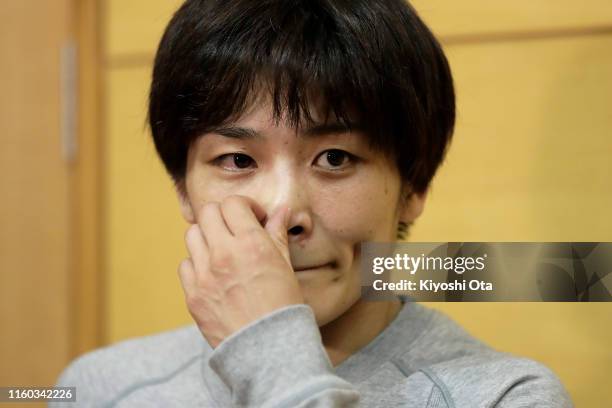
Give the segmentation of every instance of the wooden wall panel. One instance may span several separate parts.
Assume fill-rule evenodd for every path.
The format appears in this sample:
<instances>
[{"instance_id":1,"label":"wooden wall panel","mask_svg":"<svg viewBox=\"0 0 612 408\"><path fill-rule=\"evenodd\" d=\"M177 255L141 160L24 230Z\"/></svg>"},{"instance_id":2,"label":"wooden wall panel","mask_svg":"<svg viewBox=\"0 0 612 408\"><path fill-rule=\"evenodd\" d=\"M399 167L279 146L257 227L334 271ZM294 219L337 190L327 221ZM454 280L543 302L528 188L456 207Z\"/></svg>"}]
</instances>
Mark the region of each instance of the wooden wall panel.
<instances>
[{"instance_id":1,"label":"wooden wall panel","mask_svg":"<svg viewBox=\"0 0 612 408\"><path fill-rule=\"evenodd\" d=\"M175 10L182 4L182 0L105 0L105 29L106 55L110 58L123 56L129 58L135 54L154 54L164 28Z\"/></svg>"},{"instance_id":2,"label":"wooden wall panel","mask_svg":"<svg viewBox=\"0 0 612 408\"><path fill-rule=\"evenodd\" d=\"M69 302L70 227L69 166L62 154L61 136L60 47L68 37L69 15L68 1L57 1L52 4L20 0L3 0L0 4L0 86L2 93L0 100L0 366L0 385L5 386L50 386L69 358L71 332Z\"/></svg>"},{"instance_id":3,"label":"wooden wall panel","mask_svg":"<svg viewBox=\"0 0 612 408\"><path fill-rule=\"evenodd\" d=\"M611 239L612 221L608 213L612 205L612 191L609 177L612 173L612 118L610 111L612 80L609 74L612 70L612 36L605 36L464 45L447 48L456 83L458 111L457 126L450 152L435 181L423 218L414 230L414 240L474 240L605 241Z\"/></svg>"},{"instance_id":4,"label":"wooden wall panel","mask_svg":"<svg viewBox=\"0 0 612 408\"><path fill-rule=\"evenodd\" d=\"M435 33L444 37L467 36L490 33L518 32L526 33L570 30L580 28L584 29L590 27L610 27L612 23L612 3L606 0L590 0L579 2L568 0L540 0L536 1L528 0L502 1L476 0L451 1L447 0L413 0L412 3L425 21L429 24Z\"/></svg>"},{"instance_id":5,"label":"wooden wall panel","mask_svg":"<svg viewBox=\"0 0 612 408\"><path fill-rule=\"evenodd\" d=\"M72 262L71 311L73 322L73 335L71 347L71 358L101 345L103 341L102 326L102 305L104 289L103 260L101 252L103 220L101 216L102 208L101 178L103 174L101 166L105 144L102 137L104 124L100 114L101 99L100 82L101 67L99 21L99 4L97 0L78 0L73 6L78 53L78 93L77 156L72 166L72 190L71 199L74 204L71 214L73 239L72 244Z\"/></svg>"},{"instance_id":6,"label":"wooden wall panel","mask_svg":"<svg viewBox=\"0 0 612 408\"><path fill-rule=\"evenodd\" d=\"M188 225L181 217L178 202L171 183L155 153L153 143L145 127L146 107L146 95L149 77L149 67L108 70L106 86L105 121L107 125L106 146L104 211L106 223L105 227L106 299L106 316L105 333L108 341L154 332L191 321L186 309L177 271L179 263L187 254L184 244L183 237Z\"/></svg>"}]
</instances>

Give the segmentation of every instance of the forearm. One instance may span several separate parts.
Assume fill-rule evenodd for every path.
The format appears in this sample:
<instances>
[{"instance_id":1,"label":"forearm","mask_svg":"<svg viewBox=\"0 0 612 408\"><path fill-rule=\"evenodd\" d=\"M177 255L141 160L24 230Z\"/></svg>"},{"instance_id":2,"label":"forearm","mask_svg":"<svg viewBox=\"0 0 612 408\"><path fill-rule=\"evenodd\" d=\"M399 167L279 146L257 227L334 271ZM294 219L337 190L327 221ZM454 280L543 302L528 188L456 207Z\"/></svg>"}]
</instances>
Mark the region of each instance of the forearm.
<instances>
[{"instance_id":1,"label":"forearm","mask_svg":"<svg viewBox=\"0 0 612 408\"><path fill-rule=\"evenodd\" d=\"M239 406L286 407L324 407L341 406L345 407L358 406L360 395L353 385L336 375L321 341L320 333L311 308L304 304L289 306L278 310L247 326L226 339L214 350L209 362L212 368L232 391L232 402Z\"/></svg>"}]
</instances>

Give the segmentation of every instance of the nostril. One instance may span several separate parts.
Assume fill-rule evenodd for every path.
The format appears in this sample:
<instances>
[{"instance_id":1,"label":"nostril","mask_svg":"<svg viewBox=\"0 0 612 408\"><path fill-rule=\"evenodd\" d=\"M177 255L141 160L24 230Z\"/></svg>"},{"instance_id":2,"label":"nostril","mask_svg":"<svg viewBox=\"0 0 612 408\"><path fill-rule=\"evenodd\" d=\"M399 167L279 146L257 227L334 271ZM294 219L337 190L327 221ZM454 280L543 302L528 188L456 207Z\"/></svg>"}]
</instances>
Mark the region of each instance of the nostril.
<instances>
[{"instance_id":1,"label":"nostril","mask_svg":"<svg viewBox=\"0 0 612 408\"><path fill-rule=\"evenodd\" d=\"M292 227L294 228L289 229L289 233L293 235L297 235L303 232L303 227L299 226Z\"/></svg>"}]
</instances>

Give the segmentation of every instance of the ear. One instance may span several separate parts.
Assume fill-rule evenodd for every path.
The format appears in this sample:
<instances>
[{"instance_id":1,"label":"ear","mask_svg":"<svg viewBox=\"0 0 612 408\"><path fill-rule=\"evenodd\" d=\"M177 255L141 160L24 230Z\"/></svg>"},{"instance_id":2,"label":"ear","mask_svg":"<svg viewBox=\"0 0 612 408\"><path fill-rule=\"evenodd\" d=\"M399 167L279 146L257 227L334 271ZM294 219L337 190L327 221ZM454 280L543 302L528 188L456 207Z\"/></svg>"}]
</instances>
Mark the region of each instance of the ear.
<instances>
[{"instance_id":1,"label":"ear","mask_svg":"<svg viewBox=\"0 0 612 408\"><path fill-rule=\"evenodd\" d=\"M175 184L175 189L179 203L181 213L186 222L190 224L196 224L194 213L189 199L184 181Z\"/></svg>"},{"instance_id":2,"label":"ear","mask_svg":"<svg viewBox=\"0 0 612 408\"><path fill-rule=\"evenodd\" d=\"M412 224L423 212L429 189L425 191L426 192L420 193L408 191L403 193L401 201L400 211L399 216L399 221L402 221L408 224Z\"/></svg>"}]
</instances>

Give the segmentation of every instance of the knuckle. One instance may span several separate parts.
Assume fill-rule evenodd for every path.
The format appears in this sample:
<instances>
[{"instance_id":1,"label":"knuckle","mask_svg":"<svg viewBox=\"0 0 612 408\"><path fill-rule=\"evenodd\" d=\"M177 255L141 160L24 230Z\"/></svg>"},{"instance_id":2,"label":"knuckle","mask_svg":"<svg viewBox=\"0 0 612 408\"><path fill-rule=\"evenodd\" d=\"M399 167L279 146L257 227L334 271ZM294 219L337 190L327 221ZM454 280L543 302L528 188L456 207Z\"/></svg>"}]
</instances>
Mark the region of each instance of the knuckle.
<instances>
[{"instance_id":1,"label":"knuckle","mask_svg":"<svg viewBox=\"0 0 612 408\"><path fill-rule=\"evenodd\" d=\"M215 283L218 290L223 293L227 295L231 293L231 288L235 286L239 278L233 274L227 273L222 273L217 275Z\"/></svg>"},{"instance_id":2,"label":"knuckle","mask_svg":"<svg viewBox=\"0 0 612 408\"><path fill-rule=\"evenodd\" d=\"M216 252L211 258L210 264L212 269L216 272L224 272L230 269L233 263L233 259L232 254L224 251L222 252Z\"/></svg>"},{"instance_id":3,"label":"knuckle","mask_svg":"<svg viewBox=\"0 0 612 408\"><path fill-rule=\"evenodd\" d=\"M205 305L204 297L199 294L195 293L190 293L185 296L185 301L187 305L190 310L201 310Z\"/></svg>"},{"instance_id":4,"label":"knuckle","mask_svg":"<svg viewBox=\"0 0 612 408\"><path fill-rule=\"evenodd\" d=\"M197 224L191 224L186 230L184 236L185 241L189 241L195 238L195 235L193 234L199 233L199 228Z\"/></svg>"}]
</instances>

